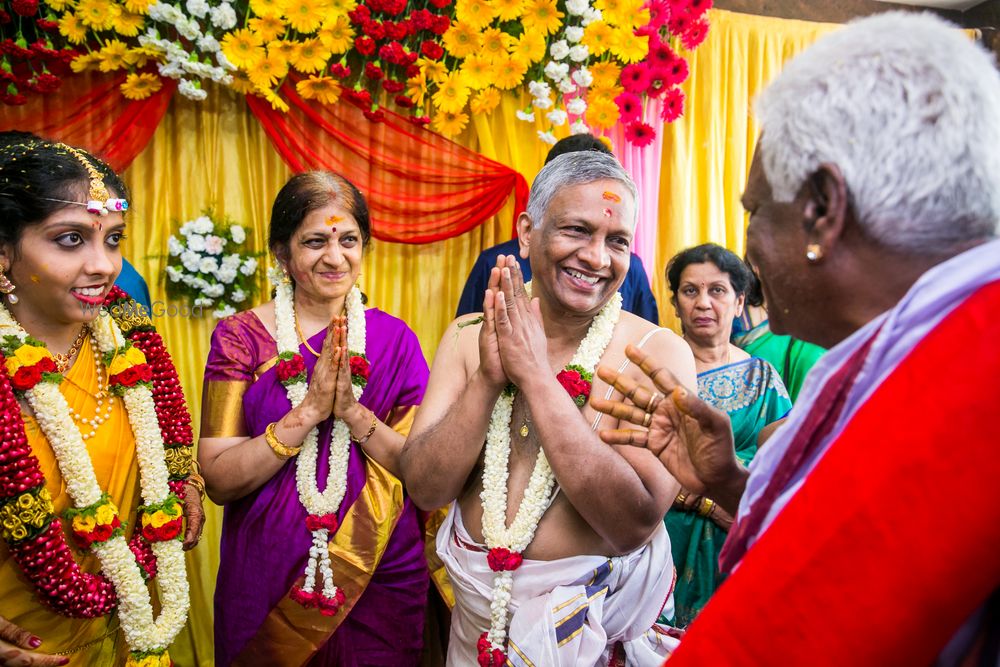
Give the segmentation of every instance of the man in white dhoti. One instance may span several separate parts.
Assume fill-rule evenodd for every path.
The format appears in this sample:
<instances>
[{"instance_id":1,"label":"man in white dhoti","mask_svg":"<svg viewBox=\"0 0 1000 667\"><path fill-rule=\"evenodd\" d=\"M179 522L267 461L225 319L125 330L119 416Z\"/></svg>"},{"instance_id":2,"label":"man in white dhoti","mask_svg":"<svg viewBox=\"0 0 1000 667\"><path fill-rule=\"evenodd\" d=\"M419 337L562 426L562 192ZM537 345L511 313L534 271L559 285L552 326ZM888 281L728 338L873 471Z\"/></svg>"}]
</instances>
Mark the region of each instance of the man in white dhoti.
<instances>
[{"instance_id":1,"label":"man in white dhoti","mask_svg":"<svg viewBox=\"0 0 1000 667\"><path fill-rule=\"evenodd\" d=\"M616 419L595 414L586 403L592 391L610 397L613 390L592 374L599 361L640 377L623 354L629 343L657 358L691 388L696 386L693 355L680 338L622 310L618 289L627 272L637 211L635 184L612 156L588 152L562 155L542 169L533 184L527 211L518 218L520 252L530 260L534 281L524 286L514 257L500 258L484 295L484 315L457 319L445 334L434 361L427 392L400 460L408 491L417 505L428 510L454 503L438 534L437 548L456 592L448 656L449 665L594 665L659 665L677 642L674 632L655 623L662 611L671 616L674 569L662 520L680 486L647 450L602 444L594 429L617 427Z\"/></svg>"}]
</instances>

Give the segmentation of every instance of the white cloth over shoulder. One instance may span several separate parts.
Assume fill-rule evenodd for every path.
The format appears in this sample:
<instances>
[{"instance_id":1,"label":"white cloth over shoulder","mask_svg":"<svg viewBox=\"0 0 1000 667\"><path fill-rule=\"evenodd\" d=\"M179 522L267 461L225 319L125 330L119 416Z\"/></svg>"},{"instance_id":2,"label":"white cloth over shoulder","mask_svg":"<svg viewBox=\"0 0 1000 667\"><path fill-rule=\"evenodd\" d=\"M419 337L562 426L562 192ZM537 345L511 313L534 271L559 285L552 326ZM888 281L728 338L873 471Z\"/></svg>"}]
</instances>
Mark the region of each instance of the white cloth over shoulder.
<instances>
[{"instance_id":1,"label":"white cloth over shoulder","mask_svg":"<svg viewBox=\"0 0 1000 667\"><path fill-rule=\"evenodd\" d=\"M673 618L673 588L675 575L667 532L662 524L644 547L621 557L578 556L552 561L525 560L514 573L508 643L508 661L517 667L579 667L608 665L616 644L621 643L627 665L659 667L679 643L679 632L655 622L662 611L667 618ZM477 666L477 641L490 624L490 606L494 572L488 567L486 550L473 544L461 520L459 507L454 502L437 535L437 551L447 569L455 595L447 664L454 667Z\"/></svg>"}]
</instances>

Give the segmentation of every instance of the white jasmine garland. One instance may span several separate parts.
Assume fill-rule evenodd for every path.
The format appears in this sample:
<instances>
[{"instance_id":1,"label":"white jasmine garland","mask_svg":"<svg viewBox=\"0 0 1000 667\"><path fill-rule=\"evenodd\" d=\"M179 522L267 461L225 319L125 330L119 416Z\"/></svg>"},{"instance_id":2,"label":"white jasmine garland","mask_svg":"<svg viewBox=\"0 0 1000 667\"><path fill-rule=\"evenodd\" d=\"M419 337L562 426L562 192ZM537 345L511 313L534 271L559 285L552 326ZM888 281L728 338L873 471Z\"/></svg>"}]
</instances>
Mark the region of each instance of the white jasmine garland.
<instances>
[{"instance_id":1,"label":"white jasmine garland","mask_svg":"<svg viewBox=\"0 0 1000 667\"><path fill-rule=\"evenodd\" d=\"M537 133L539 139L545 143L549 145L553 145L558 141L551 131L544 131L539 130Z\"/></svg>"},{"instance_id":2,"label":"white jasmine garland","mask_svg":"<svg viewBox=\"0 0 1000 667\"><path fill-rule=\"evenodd\" d=\"M584 44L577 44L570 49L569 54L570 59L575 62L581 62L586 61L589 56L589 48Z\"/></svg>"},{"instance_id":3,"label":"white jasmine garland","mask_svg":"<svg viewBox=\"0 0 1000 667\"><path fill-rule=\"evenodd\" d=\"M484 458L483 489L480 495L483 507L482 530L487 549L501 548L521 554L531 542L540 520L547 508L555 481L554 476L541 447L520 505L510 526L506 527L507 487L509 469L511 417L515 393L504 391L497 400L492 413L487 432ZM622 296L617 291L595 318L570 363L593 374L611 339L621 311ZM494 573L491 607L491 626L486 636L494 649L505 650L507 633L508 611L513 580L513 571L505 570ZM524 287L529 296L531 292L529 283Z\"/></svg>"},{"instance_id":4,"label":"white jasmine garland","mask_svg":"<svg viewBox=\"0 0 1000 667\"><path fill-rule=\"evenodd\" d=\"M346 492L350 445L350 429L342 419L335 419L329 447L329 470L324 491L319 491L317 483L318 427L314 427L306 436L296 460L296 484L300 501L308 513L320 516L337 513ZM272 281L276 284L275 305L277 349L279 353L299 354L299 339L297 333L293 287L281 271L272 272ZM302 588L305 593L316 593L318 579L322 578L322 596L333 599L337 592L329 557L329 531L323 528L312 531L313 542L305 570L305 581ZM353 354L364 355L366 347L366 330L365 311L360 290L355 285L347 294L345 303L348 323L347 338L348 349ZM306 396L308 386L304 381L286 385L286 394L293 407L300 405ZM356 400L360 398L364 388L352 382L352 390Z\"/></svg>"},{"instance_id":5,"label":"white jasmine garland","mask_svg":"<svg viewBox=\"0 0 1000 667\"><path fill-rule=\"evenodd\" d=\"M186 622L189 605L189 591L181 542L176 539L151 544L157 563L161 610L155 621L149 592L133 553L122 535L91 546L116 591L120 623L130 650L144 652L158 652L167 649ZM25 398L53 452L74 507L81 508L100 502L103 494L79 429L73 421L65 398L54 383L40 382L25 393ZM164 445L158 422L152 393L148 387L136 385L126 389L123 399L135 440L142 498L145 505L164 503L170 494L169 475L164 456ZM102 312L89 326L95 344L102 355L124 349L125 340L121 330L108 313ZM0 334L17 336L23 343L27 334L6 308L0 305Z\"/></svg>"},{"instance_id":6,"label":"white jasmine garland","mask_svg":"<svg viewBox=\"0 0 1000 667\"><path fill-rule=\"evenodd\" d=\"M587 106L586 101L581 97L576 97L566 102L566 110L569 114L578 116L585 113Z\"/></svg>"},{"instance_id":7,"label":"white jasmine garland","mask_svg":"<svg viewBox=\"0 0 1000 667\"><path fill-rule=\"evenodd\" d=\"M566 123L567 119L567 112L560 109L554 109L546 114L546 117L554 126L559 127Z\"/></svg>"}]
</instances>

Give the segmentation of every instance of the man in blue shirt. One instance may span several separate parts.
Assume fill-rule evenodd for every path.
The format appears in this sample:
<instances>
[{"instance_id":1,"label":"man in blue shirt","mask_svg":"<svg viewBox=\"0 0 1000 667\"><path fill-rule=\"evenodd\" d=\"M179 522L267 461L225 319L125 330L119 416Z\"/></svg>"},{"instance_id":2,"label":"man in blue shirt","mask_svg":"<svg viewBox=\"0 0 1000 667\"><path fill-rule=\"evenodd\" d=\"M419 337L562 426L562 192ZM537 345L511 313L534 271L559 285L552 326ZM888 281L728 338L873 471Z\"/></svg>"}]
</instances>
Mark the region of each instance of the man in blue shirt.
<instances>
[{"instance_id":1,"label":"man in blue shirt","mask_svg":"<svg viewBox=\"0 0 1000 667\"><path fill-rule=\"evenodd\" d=\"M127 292L131 298L144 307L146 314L151 316L151 299L147 284L143 278L131 264L123 258L122 263L122 269L115 284Z\"/></svg>"},{"instance_id":2,"label":"man in blue shirt","mask_svg":"<svg viewBox=\"0 0 1000 667\"><path fill-rule=\"evenodd\" d=\"M496 266L497 257L501 255L512 255L516 257L526 281L531 279L531 270L528 260L519 255L519 241L515 238L482 251L473 266L464 288L457 308L456 317L466 314L481 311L491 269ZM659 323L657 304L651 290L647 276L640 258L633 253L626 277L620 289L623 301L622 308L656 324ZM556 143L549 152L545 160L546 164L556 157L565 153L587 150L613 154L602 141L588 133L568 136Z\"/></svg>"}]
</instances>

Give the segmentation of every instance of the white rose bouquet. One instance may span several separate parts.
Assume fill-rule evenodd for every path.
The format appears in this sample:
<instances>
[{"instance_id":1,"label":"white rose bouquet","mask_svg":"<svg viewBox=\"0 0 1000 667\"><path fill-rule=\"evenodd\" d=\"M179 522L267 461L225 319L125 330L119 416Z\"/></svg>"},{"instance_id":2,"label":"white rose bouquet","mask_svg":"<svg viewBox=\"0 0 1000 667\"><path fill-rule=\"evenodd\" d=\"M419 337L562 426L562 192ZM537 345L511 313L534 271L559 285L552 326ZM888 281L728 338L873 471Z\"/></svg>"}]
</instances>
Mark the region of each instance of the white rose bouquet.
<instances>
[{"instance_id":1,"label":"white rose bouquet","mask_svg":"<svg viewBox=\"0 0 1000 667\"><path fill-rule=\"evenodd\" d=\"M246 248L247 234L243 227L227 219L222 221L216 220L211 211L206 211L203 215L180 225L179 236L171 235L168 239L168 264L166 270L168 295L190 299L192 307L213 307L212 315L217 318L226 317L249 305L248 300L257 290L258 253Z\"/></svg>"}]
</instances>

